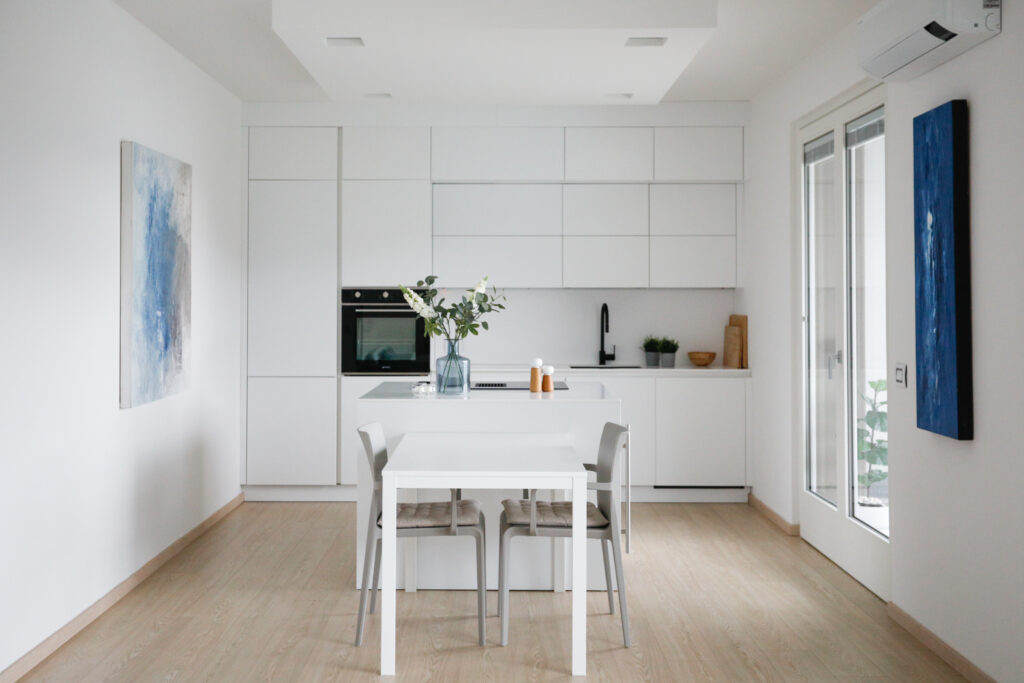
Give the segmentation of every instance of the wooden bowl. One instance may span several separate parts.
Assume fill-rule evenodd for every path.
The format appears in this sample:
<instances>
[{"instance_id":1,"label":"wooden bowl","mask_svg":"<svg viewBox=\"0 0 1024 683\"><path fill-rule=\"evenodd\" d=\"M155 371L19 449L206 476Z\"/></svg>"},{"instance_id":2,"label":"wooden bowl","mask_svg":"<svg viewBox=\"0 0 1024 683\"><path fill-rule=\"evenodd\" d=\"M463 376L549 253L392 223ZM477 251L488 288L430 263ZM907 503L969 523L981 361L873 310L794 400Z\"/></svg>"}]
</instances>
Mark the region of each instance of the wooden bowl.
<instances>
[{"instance_id":1,"label":"wooden bowl","mask_svg":"<svg viewBox=\"0 0 1024 683\"><path fill-rule=\"evenodd\" d=\"M687 354L691 363L695 366L701 367L710 365L715 359L717 354L715 352L699 351L692 351Z\"/></svg>"}]
</instances>

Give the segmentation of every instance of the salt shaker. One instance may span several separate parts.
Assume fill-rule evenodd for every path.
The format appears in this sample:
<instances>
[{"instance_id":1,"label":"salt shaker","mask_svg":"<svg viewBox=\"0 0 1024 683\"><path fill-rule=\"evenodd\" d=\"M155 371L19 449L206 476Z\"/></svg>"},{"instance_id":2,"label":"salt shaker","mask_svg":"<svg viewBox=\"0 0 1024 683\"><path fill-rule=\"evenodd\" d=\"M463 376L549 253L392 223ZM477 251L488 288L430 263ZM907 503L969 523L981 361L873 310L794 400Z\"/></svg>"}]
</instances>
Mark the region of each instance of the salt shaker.
<instances>
[{"instance_id":1,"label":"salt shaker","mask_svg":"<svg viewBox=\"0 0 1024 683\"><path fill-rule=\"evenodd\" d=\"M534 393L541 392L542 386L542 368L543 362L541 358L533 359L530 376L530 391Z\"/></svg>"},{"instance_id":2,"label":"salt shaker","mask_svg":"<svg viewBox=\"0 0 1024 683\"><path fill-rule=\"evenodd\" d=\"M542 369L543 373L542 388L542 392L554 392L554 378L553 380L554 368L552 365L545 365Z\"/></svg>"}]
</instances>

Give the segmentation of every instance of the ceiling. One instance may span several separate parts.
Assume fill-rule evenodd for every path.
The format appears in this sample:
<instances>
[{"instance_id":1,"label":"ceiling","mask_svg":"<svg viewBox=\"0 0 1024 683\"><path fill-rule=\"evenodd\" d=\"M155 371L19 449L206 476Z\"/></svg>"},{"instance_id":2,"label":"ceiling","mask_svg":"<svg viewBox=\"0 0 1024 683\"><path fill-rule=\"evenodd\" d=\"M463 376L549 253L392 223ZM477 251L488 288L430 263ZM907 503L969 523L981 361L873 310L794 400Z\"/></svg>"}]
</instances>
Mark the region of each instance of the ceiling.
<instances>
[{"instance_id":1,"label":"ceiling","mask_svg":"<svg viewBox=\"0 0 1024 683\"><path fill-rule=\"evenodd\" d=\"M429 3L408 0L115 0L118 4L246 102L357 102L389 92L396 103L635 104L692 100L747 100L868 9L878 0L681 0L433 0ZM668 38L662 47L624 47L626 37L657 36ZM336 47L325 44L324 37L362 37L364 47Z\"/></svg>"}]
</instances>

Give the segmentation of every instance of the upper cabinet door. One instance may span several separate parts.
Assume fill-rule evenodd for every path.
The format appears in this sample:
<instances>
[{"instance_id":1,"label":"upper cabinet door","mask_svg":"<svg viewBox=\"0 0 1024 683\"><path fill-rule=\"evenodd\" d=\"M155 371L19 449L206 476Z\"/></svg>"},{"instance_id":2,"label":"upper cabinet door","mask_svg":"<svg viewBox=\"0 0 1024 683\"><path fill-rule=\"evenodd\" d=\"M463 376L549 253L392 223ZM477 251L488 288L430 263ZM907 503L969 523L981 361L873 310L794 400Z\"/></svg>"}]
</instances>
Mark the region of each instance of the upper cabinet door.
<instances>
[{"instance_id":1,"label":"upper cabinet door","mask_svg":"<svg viewBox=\"0 0 1024 683\"><path fill-rule=\"evenodd\" d=\"M251 127L249 131L249 178L257 180L337 180L338 150L337 129L324 127Z\"/></svg>"},{"instance_id":2,"label":"upper cabinet door","mask_svg":"<svg viewBox=\"0 0 1024 683\"><path fill-rule=\"evenodd\" d=\"M650 223L652 235L736 235L736 186L731 184L655 184L650 187Z\"/></svg>"},{"instance_id":3,"label":"upper cabinet door","mask_svg":"<svg viewBox=\"0 0 1024 683\"><path fill-rule=\"evenodd\" d=\"M337 181L251 181L249 186L248 275L248 374L252 376L334 376L337 372Z\"/></svg>"},{"instance_id":4,"label":"upper cabinet door","mask_svg":"<svg viewBox=\"0 0 1024 683\"><path fill-rule=\"evenodd\" d=\"M647 235L649 231L648 208L648 184L579 184L563 186L563 232L568 235Z\"/></svg>"},{"instance_id":5,"label":"upper cabinet door","mask_svg":"<svg viewBox=\"0 0 1024 683\"><path fill-rule=\"evenodd\" d=\"M431 266L431 185L429 181L359 181L342 181L341 188L341 281L343 286L380 286L393 287L399 284L411 284L429 274Z\"/></svg>"},{"instance_id":6,"label":"upper cabinet door","mask_svg":"<svg viewBox=\"0 0 1024 683\"><path fill-rule=\"evenodd\" d=\"M561 181L564 177L564 132L563 128L482 127L478 128L433 128L431 152L432 178L436 181Z\"/></svg>"},{"instance_id":7,"label":"upper cabinet door","mask_svg":"<svg viewBox=\"0 0 1024 683\"><path fill-rule=\"evenodd\" d=\"M653 130L649 128L621 128L603 127L599 128L567 128L565 134L565 172L567 180L624 181L651 181L654 165Z\"/></svg>"},{"instance_id":8,"label":"upper cabinet door","mask_svg":"<svg viewBox=\"0 0 1024 683\"><path fill-rule=\"evenodd\" d=\"M678 288L731 288L737 285L736 236L651 236L650 279L651 287Z\"/></svg>"},{"instance_id":9,"label":"upper cabinet door","mask_svg":"<svg viewBox=\"0 0 1024 683\"><path fill-rule=\"evenodd\" d=\"M704 181L743 181L743 129L739 127L668 127L654 129L654 176L656 180Z\"/></svg>"},{"instance_id":10,"label":"upper cabinet door","mask_svg":"<svg viewBox=\"0 0 1024 683\"><path fill-rule=\"evenodd\" d=\"M645 288L649 286L649 244L647 236L564 236L563 241L563 286L585 288Z\"/></svg>"},{"instance_id":11,"label":"upper cabinet door","mask_svg":"<svg viewBox=\"0 0 1024 683\"><path fill-rule=\"evenodd\" d=\"M434 235L495 236L559 236L562 231L562 194L560 186L554 184L437 184L433 188L433 231Z\"/></svg>"},{"instance_id":12,"label":"upper cabinet door","mask_svg":"<svg viewBox=\"0 0 1024 683\"><path fill-rule=\"evenodd\" d=\"M347 179L384 180L430 179L430 129L425 127L344 127L342 131L341 157L342 161L342 178Z\"/></svg>"}]
</instances>

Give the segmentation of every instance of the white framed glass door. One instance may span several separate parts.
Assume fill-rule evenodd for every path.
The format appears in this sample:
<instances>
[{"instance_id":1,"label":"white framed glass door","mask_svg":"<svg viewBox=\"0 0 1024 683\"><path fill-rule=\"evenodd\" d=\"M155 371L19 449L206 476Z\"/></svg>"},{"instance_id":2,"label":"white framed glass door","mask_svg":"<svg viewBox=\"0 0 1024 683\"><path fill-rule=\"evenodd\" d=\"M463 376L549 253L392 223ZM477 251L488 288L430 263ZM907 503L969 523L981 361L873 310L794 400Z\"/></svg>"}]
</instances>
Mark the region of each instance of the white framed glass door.
<instances>
[{"instance_id":1,"label":"white framed glass door","mask_svg":"<svg viewBox=\"0 0 1024 683\"><path fill-rule=\"evenodd\" d=\"M800 508L801 536L879 596L888 600L890 588L888 548L888 462L886 380L885 193L884 103L881 88L876 88L798 130L797 153L801 168L803 283L804 461Z\"/></svg>"}]
</instances>

